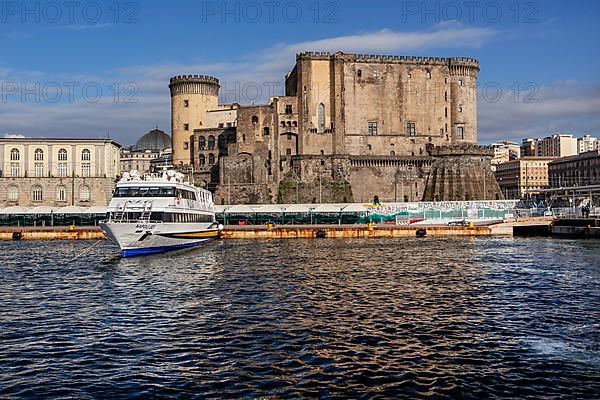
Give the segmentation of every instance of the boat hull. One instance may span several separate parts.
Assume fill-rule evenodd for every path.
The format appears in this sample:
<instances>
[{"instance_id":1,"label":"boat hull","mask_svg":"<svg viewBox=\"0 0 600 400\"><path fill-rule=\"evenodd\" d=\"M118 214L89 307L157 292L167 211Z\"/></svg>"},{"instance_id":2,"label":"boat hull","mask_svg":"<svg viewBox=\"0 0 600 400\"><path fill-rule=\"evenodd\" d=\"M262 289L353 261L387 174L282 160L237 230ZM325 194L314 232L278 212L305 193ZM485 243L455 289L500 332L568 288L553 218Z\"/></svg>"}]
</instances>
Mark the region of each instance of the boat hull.
<instances>
[{"instance_id":1,"label":"boat hull","mask_svg":"<svg viewBox=\"0 0 600 400\"><path fill-rule=\"evenodd\" d=\"M104 222L99 225L104 234L113 242L119 246L123 257L132 257L155 254L176 250L196 247L218 238L220 230L214 224L208 223L161 223L157 224L147 223L132 223Z\"/></svg>"}]
</instances>

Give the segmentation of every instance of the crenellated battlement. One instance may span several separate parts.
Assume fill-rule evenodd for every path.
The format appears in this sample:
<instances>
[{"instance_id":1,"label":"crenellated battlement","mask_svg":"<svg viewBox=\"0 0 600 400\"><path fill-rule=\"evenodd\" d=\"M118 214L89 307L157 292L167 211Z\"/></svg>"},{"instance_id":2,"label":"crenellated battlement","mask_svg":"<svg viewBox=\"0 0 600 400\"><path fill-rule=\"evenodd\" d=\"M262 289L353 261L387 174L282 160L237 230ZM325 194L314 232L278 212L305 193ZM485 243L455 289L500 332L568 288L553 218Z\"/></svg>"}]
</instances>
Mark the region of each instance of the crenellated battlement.
<instances>
[{"instance_id":1,"label":"crenellated battlement","mask_svg":"<svg viewBox=\"0 0 600 400\"><path fill-rule=\"evenodd\" d=\"M296 55L297 60L306 59L340 59L353 62L367 62L390 63L432 64L454 66L466 66L479 69L479 60L467 57L450 57L452 58L436 57L408 56L378 55L370 54L350 54L338 52L339 53L319 52L303 52Z\"/></svg>"},{"instance_id":2,"label":"crenellated battlement","mask_svg":"<svg viewBox=\"0 0 600 400\"><path fill-rule=\"evenodd\" d=\"M431 149L431 155L435 157L464 156L478 156L493 157L494 153L493 148L489 146L469 144L458 144L460 145L444 146L436 146Z\"/></svg>"},{"instance_id":3,"label":"crenellated battlement","mask_svg":"<svg viewBox=\"0 0 600 400\"><path fill-rule=\"evenodd\" d=\"M170 84L184 83L188 83L192 82L196 83L215 84L219 85L219 80L214 77L206 75L179 75L170 78Z\"/></svg>"},{"instance_id":4,"label":"crenellated battlement","mask_svg":"<svg viewBox=\"0 0 600 400\"><path fill-rule=\"evenodd\" d=\"M182 75L171 77L169 86L172 96L187 94L197 94L213 96L218 96L220 87L218 79L210 76L202 75Z\"/></svg>"}]
</instances>

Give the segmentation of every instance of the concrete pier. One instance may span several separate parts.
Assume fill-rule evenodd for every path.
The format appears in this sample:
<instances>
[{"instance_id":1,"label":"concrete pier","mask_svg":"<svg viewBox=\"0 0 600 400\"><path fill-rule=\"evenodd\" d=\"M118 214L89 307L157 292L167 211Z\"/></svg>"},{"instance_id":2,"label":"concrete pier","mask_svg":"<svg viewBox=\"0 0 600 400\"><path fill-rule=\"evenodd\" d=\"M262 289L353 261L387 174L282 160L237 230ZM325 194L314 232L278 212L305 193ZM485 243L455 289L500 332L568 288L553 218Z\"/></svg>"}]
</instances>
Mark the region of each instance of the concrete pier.
<instances>
[{"instance_id":1,"label":"concrete pier","mask_svg":"<svg viewBox=\"0 0 600 400\"><path fill-rule=\"evenodd\" d=\"M492 236L492 229L488 226L478 226L472 227L464 226L411 226L389 225L290 225L273 227L265 226L227 226L221 235L225 239L285 239L308 238L387 238L420 237L461 236Z\"/></svg>"},{"instance_id":2,"label":"concrete pier","mask_svg":"<svg viewBox=\"0 0 600 400\"><path fill-rule=\"evenodd\" d=\"M98 227L92 226L88 227L76 227L72 229L69 227L0 227L0 240L97 240L106 239L104 235Z\"/></svg>"},{"instance_id":3,"label":"concrete pier","mask_svg":"<svg viewBox=\"0 0 600 400\"><path fill-rule=\"evenodd\" d=\"M590 218L575 218L571 219L561 219L554 222L551 227L552 236L572 238L600 238L600 219Z\"/></svg>"},{"instance_id":4,"label":"concrete pier","mask_svg":"<svg viewBox=\"0 0 600 400\"><path fill-rule=\"evenodd\" d=\"M404 225L382 224L320 225L227 225L221 234L221 239L287 239L310 238L392 238L415 237L514 236L532 236L549 235L552 218L543 217L488 225L460 226L436 225ZM0 240L100 240L106 238L97 226L78 227L0 227ZM577 229L593 233L586 236L594 236L599 229L598 224L581 223Z\"/></svg>"},{"instance_id":5,"label":"concrete pier","mask_svg":"<svg viewBox=\"0 0 600 400\"><path fill-rule=\"evenodd\" d=\"M310 238L391 238L414 237L467 236L485 236L512 235L512 231L499 229L492 226L411 226L389 225L294 225L272 226L263 225L257 226L226 226L222 233L221 238L226 239L287 239ZM68 227L41 228L27 227L8 227L0 228L0 240L95 240L106 239L98 227L90 227L79 227L72 229Z\"/></svg>"}]
</instances>

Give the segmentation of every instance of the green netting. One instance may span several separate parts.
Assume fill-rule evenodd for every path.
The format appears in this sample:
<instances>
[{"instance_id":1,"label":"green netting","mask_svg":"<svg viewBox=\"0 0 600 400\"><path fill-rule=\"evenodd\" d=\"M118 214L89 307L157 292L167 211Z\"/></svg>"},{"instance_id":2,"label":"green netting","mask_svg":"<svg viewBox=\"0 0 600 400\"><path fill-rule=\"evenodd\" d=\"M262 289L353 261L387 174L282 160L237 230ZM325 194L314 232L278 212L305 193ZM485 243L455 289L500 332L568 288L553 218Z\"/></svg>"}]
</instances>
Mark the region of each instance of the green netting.
<instances>
[{"instance_id":1,"label":"green netting","mask_svg":"<svg viewBox=\"0 0 600 400\"><path fill-rule=\"evenodd\" d=\"M96 225L105 218L105 214L34 214L14 215L8 214L6 215L0 215L0 226L20 226L39 227L62 226L68 226L72 225L81 226L87 226Z\"/></svg>"}]
</instances>

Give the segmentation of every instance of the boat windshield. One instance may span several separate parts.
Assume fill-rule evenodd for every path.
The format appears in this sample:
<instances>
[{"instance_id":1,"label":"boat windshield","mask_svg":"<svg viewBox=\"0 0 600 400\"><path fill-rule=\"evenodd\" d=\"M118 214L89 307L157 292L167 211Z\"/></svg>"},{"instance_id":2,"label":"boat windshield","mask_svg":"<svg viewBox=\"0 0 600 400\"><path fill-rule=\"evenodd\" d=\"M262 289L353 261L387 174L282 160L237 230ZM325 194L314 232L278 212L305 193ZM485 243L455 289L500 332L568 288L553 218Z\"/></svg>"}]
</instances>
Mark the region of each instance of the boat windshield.
<instances>
[{"instance_id":1,"label":"boat windshield","mask_svg":"<svg viewBox=\"0 0 600 400\"><path fill-rule=\"evenodd\" d=\"M117 187L113 193L113 197L175 197L176 190L175 187Z\"/></svg>"}]
</instances>

